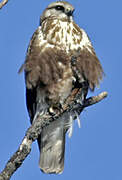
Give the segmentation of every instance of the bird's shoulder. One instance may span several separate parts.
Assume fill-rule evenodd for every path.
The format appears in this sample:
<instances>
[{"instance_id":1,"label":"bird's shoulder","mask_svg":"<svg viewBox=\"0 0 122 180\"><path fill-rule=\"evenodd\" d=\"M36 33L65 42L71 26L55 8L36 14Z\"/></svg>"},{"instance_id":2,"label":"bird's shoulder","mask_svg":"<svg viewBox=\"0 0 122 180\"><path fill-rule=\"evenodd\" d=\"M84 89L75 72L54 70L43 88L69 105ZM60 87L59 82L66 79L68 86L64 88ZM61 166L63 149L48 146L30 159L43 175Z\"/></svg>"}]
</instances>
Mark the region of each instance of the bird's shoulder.
<instances>
[{"instance_id":1,"label":"bird's shoulder","mask_svg":"<svg viewBox=\"0 0 122 180\"><path fill-rule=\"evenodd\" d=\"M31 52L34 51L32 52L36 51L37 53L37 51L41 52L45 49L43 48L51 47L49 48L54 48L54 45L49 43L46 38L45 38L43 33L42 30L41 26L39 26L33 34L31 40L30 39L29 45L27 51L27 55L30 55Z\"/></svg>"}]
</instances>

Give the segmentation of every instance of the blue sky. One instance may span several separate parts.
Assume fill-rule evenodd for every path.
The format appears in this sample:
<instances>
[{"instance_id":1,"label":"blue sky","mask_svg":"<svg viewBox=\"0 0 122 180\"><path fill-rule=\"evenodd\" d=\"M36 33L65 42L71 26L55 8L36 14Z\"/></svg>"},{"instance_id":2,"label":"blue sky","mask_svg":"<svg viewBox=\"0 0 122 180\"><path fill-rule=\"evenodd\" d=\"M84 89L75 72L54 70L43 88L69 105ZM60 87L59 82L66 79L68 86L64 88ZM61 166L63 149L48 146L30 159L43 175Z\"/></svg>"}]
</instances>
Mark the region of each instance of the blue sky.
<instances>
[{"instance_id":1,"label":"blue sky","mask_svg":"<svg viewBox=\"0 0 122 180\"><path fill-rule=\"evenodd\" d=\"M34 179L53 180L57 179L62 180L69 178L72 180L76 179L91 180L121 180L122 178L122 107L121 103L122 99L122 67L122 23L121 19L122 15L122 0L104 0L100 1L96 0L72 0L70 1L75 7L75 20L79 26L85 29L91 40L106 74L99 90L98 88L93 94L89 93L89 95L95 95L103 91L108 91L109 94L107 98L101 102L84 110L80 117L82 125L81 129L78 128L76 122L73 135L71 139L67 138L65 158L65 166L63 174L59 175L46 175L41 172L38 167L38 162L39 154L36 142L33 143L31 152L19 170L12 176L11 180L30 180ZM30 125L25 103L25 93L24 76L17 74L18 69L24 61L27 47L30 39L33 33L38 26L40 15L44 9L53 0L35 0L37 1L25 0L18 1L12 0L0 11L0 116L1 120L0 129L0 171L4 168L5 164L9 158L17 149L22 140L26 130Z\"/></svg>"}]
</instances>

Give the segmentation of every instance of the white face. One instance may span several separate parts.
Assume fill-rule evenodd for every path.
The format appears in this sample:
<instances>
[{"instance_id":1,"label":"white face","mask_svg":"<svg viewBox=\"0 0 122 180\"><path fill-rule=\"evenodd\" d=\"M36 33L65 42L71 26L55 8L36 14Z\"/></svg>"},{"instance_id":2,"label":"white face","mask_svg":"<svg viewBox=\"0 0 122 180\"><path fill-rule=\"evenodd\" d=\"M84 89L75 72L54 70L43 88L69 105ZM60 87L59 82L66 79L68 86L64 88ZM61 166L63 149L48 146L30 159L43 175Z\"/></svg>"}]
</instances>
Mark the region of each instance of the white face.
<instances>
[{"instance_id":1,"label":"white face","mask_svg":"<svg viewBox=\"0 0 122 180\"><path fill-rule=\"evenodd\" d=\"M55 17L61 19L65 19L63 18L70 20L72 20L72 16L73 16L74 9L72 5L66 2L62 1L58 1L58 2L51 3L46 9L43 13L43 15L41 17L41 21L43 21L43 20L48 18L49 17Z\"/></svg>"}]
</instances>

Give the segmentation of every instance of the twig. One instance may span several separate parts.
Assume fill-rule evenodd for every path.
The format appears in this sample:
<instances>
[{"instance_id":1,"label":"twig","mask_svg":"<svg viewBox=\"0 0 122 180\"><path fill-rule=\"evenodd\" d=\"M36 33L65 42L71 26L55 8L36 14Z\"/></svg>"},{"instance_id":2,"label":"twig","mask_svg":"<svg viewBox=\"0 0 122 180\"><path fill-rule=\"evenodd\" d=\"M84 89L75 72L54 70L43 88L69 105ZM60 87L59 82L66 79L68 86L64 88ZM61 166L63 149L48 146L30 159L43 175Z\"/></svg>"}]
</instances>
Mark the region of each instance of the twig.
<instances>
[{"instance_id":1,"label":"twig","mask_svg":"<svg viewBox=\"0 0 122 180\"><path fill-rule=\"evenodd\" d=\"M101 93L97 96L94 96L87 99L86 100L84 104L84 107L87 107L91 105L95 104L99 102L105 98L107 97L108 93L107 92L103 92Z\"/></svg>"},{"instance_id":2,"label":"twig","mask_svg":"<svg viewBox=\"0 0 122 180\"><path fill-rule=\"evenodd\" d=\"M4 0L0 2L0 9L2 9L2 7L6 5L8 2L8 0Z\"/></svg>"},{"instance_id":3,"label":"twig","mask_svg":"<svg viewBox=\"0 0 122 180\"><path fill-rule=\"evenodd\" d=\"M0 180L9 180L13 174L21 165L25 159L29 154L31 150L31 146L32 142L36 140L40 134L43 127L48 124L51 122L49 121L54 121L54 119L51 116L47 117L43 117L40 122L40 120L38 117L31 126L26 132L26 134L23 140L18 149L10 159L7 163L4 169L1 173L0 176ZM74 104L73 107L67 110L57 117L56 121L60 121L68 119L68 118L71 114L74 120L76 117L76 113L75 115L74 111L78 113L79 115L83 110L84 108L92 105L99 102L104 99L107 95L107 92L103 92L97 96L89 97L91 98L86 99L85 103L82 106L79 102L79 104ZM48 118L48 122L47 120ZM46 121L46 125L45 123Z\"/></svg>"}]
</instances>

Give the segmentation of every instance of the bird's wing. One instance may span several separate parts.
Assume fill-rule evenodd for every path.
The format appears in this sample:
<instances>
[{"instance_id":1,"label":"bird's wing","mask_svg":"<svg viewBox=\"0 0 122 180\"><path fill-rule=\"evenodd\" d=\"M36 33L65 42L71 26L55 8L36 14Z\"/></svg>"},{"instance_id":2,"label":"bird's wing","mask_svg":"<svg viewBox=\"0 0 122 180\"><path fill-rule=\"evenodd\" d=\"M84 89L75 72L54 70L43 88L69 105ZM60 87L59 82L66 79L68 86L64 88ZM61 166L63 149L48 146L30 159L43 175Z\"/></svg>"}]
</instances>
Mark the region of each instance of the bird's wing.
<instances>
[{"instance_id":1,"label":"bird's wing","mask_svg":"<svg viewBox=\"0 0 122 180\"><path fill-rule=\"evenodd\" d=\"M69 57L66 52L55 46L55 45L51 44L46 40L45 39L40 26L33 35L28 48L25 62L21 69L22 70L23 68L25 72L26 90L27 106L30 117L31 117L31 122L34 117L35 113L38 108L37 107L38 101L40 101L40 105L39 109L42 105L43 108L47 108L47 106L45 107L44 102L45 98L48 102L49 106L52 100L53 102L51 103L56 104L59 102L59 97L61 101L67 97L70 92L72 84L72 72L69 63Z\"/></svg>"},{"instance_id":2,"label":"bird's wing","mask_svg":"<svg viewBox=\"0 0 122 180\"><path fill-rule=\"evenodd\" d=\"M96 86L99 86L99 81L102 80L103 72L103 70L99 60L97 57L91 42L88 36L84 30L80 28L81 36L82 37L79 46L79 48L73 52L73 54L71 62L72 62L72 66L74 69L74 73L78 73L74 75L76 75L79 81L84 82L82 81L87 81L89 85L90 90L92 90L93 91Z\"/></svg>"}]
</instances>

